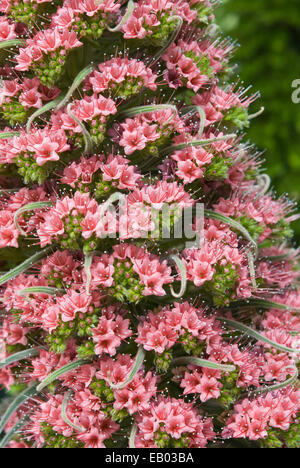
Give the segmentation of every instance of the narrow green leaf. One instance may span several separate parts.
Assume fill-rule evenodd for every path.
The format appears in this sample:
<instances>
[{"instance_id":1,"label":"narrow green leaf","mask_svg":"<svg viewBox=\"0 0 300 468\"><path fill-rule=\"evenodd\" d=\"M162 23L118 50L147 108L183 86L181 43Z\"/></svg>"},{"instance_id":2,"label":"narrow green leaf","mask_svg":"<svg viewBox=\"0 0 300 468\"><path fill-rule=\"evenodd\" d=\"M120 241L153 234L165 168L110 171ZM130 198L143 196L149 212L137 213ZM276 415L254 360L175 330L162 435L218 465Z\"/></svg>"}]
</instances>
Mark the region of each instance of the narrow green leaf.
<instances>
[{"instance_id":1,"label":"narrow green leaf","mask_svg":"<svg viewBox=\"0 0 300 468\"><path fill-rule=\"evenodd\" d=\"M85 359L80 359L76 361L74 361L56 370L47 376L37 387L37 391L39 392L41 391L50 384L56 380L61 376L90 362L91 361L89 361Z\"/></svg>"},{"instance_id":2,"label":"narrow green leaf","mask_svg":"<svg viewBox=\"0 0 300 468\"><path fill-rule=\"evenodd\" d=\"M68 403L71 397L71 391L68 392L67 391L64 397L61 409L61 416L63 421L72 428L76 431L81 432L85 432L85 428L82 426L78 426L71 421L66 412Z\"/></svg>"},{"instance_id":3,"label":"narrow green leaf","mask_svg":"<svg viewBox=\"0 0 300 468\"><path fill-rule=\"evenodd\" d=\"M54 204L51 202L34 202L25 205L16 211L14 215L14 222L16 227L23 236L27 234L23 231L18 222L18 217L23 213L29 211L33 211L41 209L45 207L50 207Z\"/></svg>"},{"instance_id":4,"label":"narrow green leaf","mask_svg":"<svg viewBox=\"0 0 300 468\"><path fill-rule=\"evenodd\" d=\"M6 139L11 138L15 136L19 136L21 134L18 132L1 132L0 135L0 139Z\"/></svg>"},{"instance_id":5,"label":"narrow green leaf","mask_svg":"<svg viewBox=\"0 0 300 468\"><path fill-rule=\"evenodd\" d=\"M257 112L253 114L250 114L248 117L249 121L250 120L254 119L259 116L264 112L265 108L264 107L260 107L262 108Z\"/></svg>"},{"instance_id":6,"label":"narrow green leaf","mask_svg":"<svg viewBox=\"0 0 300 468\"><path fill-rule=\"evenodd\" d=\"M206 114L204 110L201 106L194 105L186 107L183 110L184 112L189 111L187 112L194 111L198 112L200 120L198 135L198 139L200 140L203 134L205 126L206 120Z\"/></svg>"},{"instance_id":7,"label":"narrow green leaf","mask_svg":"<svg viewBox=\"0 0 300 468\"><path fill-rule=\"evenodd\" d=\"M161 150L161 155L166 155L179 150L182 150L188 147L194 147L203 146L219 141L224 141L236 138L237 134L231 134L227 135L224 135L220 137L210 138L212 139L196 140L179 144L168 147L162 151Z\"/></svg>"},{"instance_id":8,"label":"narrow green leaf","mask_svg":"<svg viewBox=\"0 0 300 468\"><path fill-rule=\"evenodd\" d=\"M269 175L265 174L262 174L257 177L257 178L260 189L259 194L256 196L261 196L266 194L270 187L271 183L271 179Z\"/></svg>"},{"instance_id":9,"label":"narrow green leaf","mask_svg":"<svg viewBox=\"0 0 300 468\"><path fill-rule=\"evenodd\" d=\"M171 255L170 258L173 259L177 266L180 272L181 280L181 284L180 291L176 294L171 284L170 289L173 297L177 298L181 298L184 294L186 290L187 284L187 279L186 268L184 264L180 258L176 255Z\"/></svg>"},{"instance_id":10,"label":"narrow green leaf","mask_svg":"<svg viewBox=\"0 0 300 468\"><path fill-rule=\"evenodd\" d=\"M183 19L182 17L178 15L174 15L174 16L169 17L167 21L170 22L174 20L177 20L177 24L175 29L171 34L169 38L168 38L163 46L154 56L154 61L150 63L152 65L156 63L164 53L172 44L176 39L180 31L183 24Z\"/></svg>"},{"instance_id":11,"label":"narrow green leaf","mask_svg":"<svg viewBox=\"0 0 300 468\"><path fill-rule=\"evenodd\" d=\"M6 273L2 276L0 278L0 285L1 285L12 279L13 279L19 275L23 272L27 270L41 259L47 256L47 254L51 251L52 247L48 247L38 252L28 259L26 260L21 264Z\"/></svg>"},{"instance_id":12,"label":"narrow green leaf","mask_svg":"<svg viewBox=\"0 0 300 468\"><path fill-rule=\"evenodd\" d=\"M293 367L294 372L292 376L285 381L269 386L256 388L253 393L264 393L277 390L288 386L293 384L293 383L297 381L299 373L297 367L295 366ZM288 367L292 367L292 366L286 366Z\"/></svg>"},{"instance_id":13,"label":"narrow green leaf","mask_svg":"<svg viewBox=\"0 0 300 468\"><path fill-rule=\"evenodd\" d=\"M100 206L99 216L99 220L102 221L105 214L105 213L111 205L117 201L122 203L126 201L125 195L120 192L115 192L102 204Z\"/></svg>"},{"instance_id":14,"label":"narrow green leaf","mask_svg":"<svg viewBox=\"0 0 300 468\"><path fill-rule=\"evenodd\" d=\"M69 99L70 99L74 92L80 85L85 78L90 74L91 74L94 69L94 65L89 65L86 67L78 73L69 89L61 101L56 108L58 110L66 105Z\"/></svg>"},{"instance_id":15,"label":"narrow green leaf","mask_svg":"<svg viewBox=\"0 0 300 468\"><path fill-rule=\"evenodd\" d=\"M35 286L37 287L30 287L21 289L23 290L18 291L18 295L23 297L28 295L35 294L46 294L48 295L55 296L59 293L65 292L64 291L64 289L54 288L56 287L39 286Z\"/></svg>"},{"instance_id":16,"label":"narrow green leaf","mask_svg":"<svg viewBox=\"0 0 300 468\"><path fill-rule=\"evenodd\" d=\"M251 252L248 252L247 255L248 259L249 271L252 284L252 285L255 291L257 289L256 276L254 262L254 258Z\"/></svg>"},{"instance_id":17,"label":"narrow green leaf","mask_svg":"<svg viewBox=\"0 0 300 468\"><path fill-rule=\"evenodd\" d=\"M84 270L86 274L86 295L89 296L90 294L91 275L91 265L93 260L94 252L89 252L85 254L84 269Z\"/></svg>"},{"instance_id":18,"label":"narrow green leaf","mask_svg":"<svg viewBox=\"0 0 300 468\"><path fill-rule=\"evenodd\" d=\"M27 416L25 416L15 424L11 430L6 434L4 436L0 441L0 449L3 448L5 448L12 439L17 435L19 431L26 423L30 421L29 417Z\"/></svg>"},{"instance_id":19,"label":"narrow green leaf","mask_svg":"<svg viewBox=\"0 0 300 468\"><path fill-rule=\"evenodd\" d=\"M128 109L120 112L120 115L125 114L129 117L132 117L136 115L139 115L151 112L155 112L161 110L167 109L171 109L173 112L172 116L164 123L168 124L177 114L177 108L175 105L169 104L153 104L151 105L139 106Z\"/></svg>"},{"instance_id":20,"label":"narrow green leaf","mask_svg":"<svg viewBox=\"0 0 300 468\"><path fill-rule=\"evenodd\" d=\"M288 260L291 256L290 252L285 254L279 255L263 256L259 257L259 260L266 260L274 262L278 262L284 260Z\"/></svg>"},{"instance_id":21,"label":"narrow green leaf","mask_svg":"<svg viewBox=\"0 0 300 468\"><path fill-rule=\"evenodd\" d=\"M40 349L36 348L32 348L22 351L18 352L7 357L4 360L0 361L0 369L13 363L18 362L22 360L30 358L38 355L40 351Z\"/></svg>"},{"instance_id":22,"label":"narrow green leaf","mask_svg":"<svg viewBox=\"0 0 300 468\"><path fill-rule=\"evenodd\" d=\"M295 349L287 347L283 345L281 345L269 339L263 335L249 327L245 325L230 319L222 317L216 317L219 321L223 322L229 326L230 327L238 331L240 331L254 338L258 341L268 344L276 349L289 353L291 353L300 354L300 349Z\"/></svg>"},{"instance_id":23,"label":"narrow green leaf","mask_svg":"<svg viewBox=\"0 0 300 468\"><path fill-rule=\"evenodd\" d=\"M273 309L290 311L294 313L300 313L300 309L292 306L290 306L276 302L263 299L250 298L245 301L237 301L230 304L231 307L237 308L244 308L255 307L263 309L268 309L273 308Z\"/></svg>"},{"instance_id":24,"label":"narrow green leaf","mask_svg":"<svg viewBox=\"0 0 300 468\"><path fill-rule=\"evenodd\" d=\"M77 118L71 110L72 103L69 103L67 107L67 112L70 117L79 125L82 131L85 143L84 155L85 154L91 154L93 150L93 142L90 134L86 128L83 122L78 118Z\"/></svg>"},{"instance_id":25,"label":"narrow green leaf","mask_svg":"<svg viewBox=\"0 0 300 468\"><path fill-rule=\"evenodd\" d=\"M122 18L118 25L117 24L114 28L110 28L108 25L107 28L110 32L116 32L120 31L123 25L128 21L132 14L135 8L135 3L133 0L129 0L127 8L125 14Z\"/></svg>"},{"instance_id":26,"label":"narrow green leaf","mask_svg":"<svg viewBox=\"0 0 300 468\"><path fill-rule=\"evenodd\" d=\"M113 384L109 379L109 384L112 389L116 389L116 390L124 388L127 385L132 381L140 369L144 361L145 356L145 352L143 348L141 347L140 347L137 354L133 365L126 379L122 382L118 384Z\"/></svg>"},{"instance_id":27,"label":"narrow green leaf","mask_svg":"<svg viewBox=\"0 0 300 468\"><path fill-rule=\"evenodd\" d=\"M26 130L29 134L31 127L31 126L35 119L41 115L56 107L59 103L63 101L64 97L63 96L59 96L54 100L47 103L43 106L35 111L29 118L26 125Z\"/></svg>"},{"instance_id":28,"label":"narrow green leaf","mask_svg":"<svg viewBox=\"0 0 300 468\"><path fill-rule=\"evenodd\" d=\"M24 46L26 45L25 41L18 39L13 39L9 40L0 42L0 49L13 47L20 46Z\"/></svg>"},{"instance_id":29,"label":"narrow green leaf","mask_svg":"<svg viewBox=\"0 0 300 468\"><path fill-rule=\"evenodd\" d=\"M211 210L204 210L204 215L210 218L218 220L222 222L223 223L227 224L241 233L252 245L255 251L255 259L257 256L258 246L247 230L247 229L243 227L240 223L234 220L233 219Z\"/></svg>"},{"instance_id":30,"label":"narrow green leaf","mask_svg":"<svg viewBox=\"0 0 300 468\"><path fill-rule=\"evenodd\" d=\"M234 365L230 365L222 364L207 360L195 357L185 356L183 357L176 358L171 361L171 365L173 366L188 365L196 365L196 366L208 368L222 371L227 372L231 372L235 371L236 367Z\"/></svg>"},{"instance_id":31,"label":"narrow green leaf","mask_svg":"<svg viewBox=\"0 0 300 468\"><path fill-rule=\"evenodd\" d=\"M9 406L2 417L0 423L0 433L3 431L6 424L10 418L20 407L22 405L34 395L37 393L37 387L35 383L33 386L27 387L24 391L19 394Z\"/></svg>"},{"instance_id":32,"label":"narrow green leaf","mask_svg":"<svg viewBox=\"0 0 300 468\"><path fill-rule=\"evenodd\" d=\"M135 445L135 439L137 431L137 426L136 424L132 424L134 425L132 426L129 438L129 448L136 448Z\"/></svg>"}]
</instances>

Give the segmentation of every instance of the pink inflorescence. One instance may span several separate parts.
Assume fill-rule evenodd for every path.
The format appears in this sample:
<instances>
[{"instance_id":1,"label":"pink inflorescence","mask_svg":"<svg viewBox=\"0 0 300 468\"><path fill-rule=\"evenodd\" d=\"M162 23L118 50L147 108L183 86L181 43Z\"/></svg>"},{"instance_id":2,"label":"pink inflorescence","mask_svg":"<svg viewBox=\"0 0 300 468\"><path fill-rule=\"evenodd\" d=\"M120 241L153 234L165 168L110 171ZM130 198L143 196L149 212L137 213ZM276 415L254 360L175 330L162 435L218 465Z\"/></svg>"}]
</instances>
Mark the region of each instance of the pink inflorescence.
<instances>
[{"instance_id":1,"label":"pink inflorescence","mask_svg":"<svg viewBox=\"0 0 300 468\"><path fill-rule=\"evenodd\" d=\"M298 367L300 325L299 251L293 244L291 224L297 217L294 204L285 196L278 199L270 188L270 179L261 169L260 153L243 136L253 117L259 115L254 103L258 97L234 83L231 58L235 45L220 35L214 21L215 0L88 1L78 0L1 0L0 5L0 185L0 301L0 384L11 394L0 409L0 446L15 448L203 448L208 447L299 448L299 412ZM8 412L4 413L13 395L17 396Z\"/></svg>"}]
</instances>

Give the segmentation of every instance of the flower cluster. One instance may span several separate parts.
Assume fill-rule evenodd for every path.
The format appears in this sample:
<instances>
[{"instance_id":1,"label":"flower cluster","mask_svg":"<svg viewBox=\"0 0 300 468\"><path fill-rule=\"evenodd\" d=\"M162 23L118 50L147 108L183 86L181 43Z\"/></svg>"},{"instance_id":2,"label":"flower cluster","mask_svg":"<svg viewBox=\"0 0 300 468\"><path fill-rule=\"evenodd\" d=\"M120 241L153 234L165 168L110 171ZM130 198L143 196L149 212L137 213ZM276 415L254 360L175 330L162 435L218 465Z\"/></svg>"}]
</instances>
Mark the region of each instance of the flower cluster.
<instances>
[{"instance_id":1,"label":"flower cluster","mask_svg":"<svg viewBox=\"0 0 300 468\"><path fill-rule=\"evenodd\" d=\"M70 145L68 144L66 132L62 129L55 129L49 126L42 128L34 128L29 132L23 130L18 134L12 134L2 142L0 156L0 164L15 164L18 168L18 172L24 179L25 183L33 182L37 181L42 183L51 170L51 164L60 160L61 154L65 153L70 149Z\"/></svg>"},{"instance_id":2,"label":"flower cluster","mask_svg":"<svg viewBox=\"0 0 300 468\"><path fill-rule=\"evenodd\" d=\"M245 96L245 90L239 89L236 93L232 87L226 90L222 89L215 85L211 90L194 97L193 104L201 106L205 112L206 118L206 125L210 125L218 122L222 120L226 126L232 125L240 129L249 126L247 110L250 104L257 99L257 94L250 97Z\"/></svg>"},{"instance_id":3,"label":"flower cluster","mask_svg":"<svg viewBox=\"0 0 300 468\"><path fill-rule=\"evenodd\" d=\"M119 57L115 58L98 65L98 69L88 76L84 87L88 90L91 90L95 93L103 93L108 92L119 98L126 99L135 94L143 88L147 88L153 91L157 89L156 81L157 77L150 68L147 68L143 62L139 60Z\"/></svg>"},{"instance_id":4,"label":"flower cluster","mask_svg":"<svg viewBox=\"0 0 300 468\"><path fill-rule=\"evenodd\" d=\"M197 288L201 287L202 294L207 295L207 300L212 300L217 305L228 304L235 298L247 298L251 296L251 282L247 256L245 252L239 248L236 235L229 229L220 223L208 221L204 228L204 238L201 246L197 248L185 249L182 254L182 259L186 268L187 275L187 279L193 283Z\"/></svg>"},{"instance_id":5,"label":"flower cluster","mask_svg":"<svg viewBox=\"0 0 300 468\"><path fill-rule=\"evenodd\" d=\"M174 109L166 109L164 110L158 110L154 112L143 114L132 119L131 118L127 118L124 123L120 123L120 136L117 141L121 147L123 147L126 155L130 155L136 151L141 151L146 148L148 154L152 156L156 156L158 152L159 147L166 143L171 136L184 131L184 125L177 113L174 115Z\"/></svg>"},{"instance_id":6,"label":"flower cluster","mask_svg":"<svg viewBox=\"0 0 300 468\"><path fill-rule=\"evenodd\" d=\"M259 397L251 401L247 399L243 400L240 404L235 405L235 412L232 417L228 420L224 432L224 437L247 438L251 440L255 440L267 438L268 434L268 429L273 428L280 429L286 432L295 420L300 409L299 402L299 391L295 390L287 390L282 392L270 393L266 396Z\"/></svg>"},{"instance_id":7,"label":"flower cluster","mask_svg":"<svg viewBox=\"0 0 300 468\"><path fill-rule=\"evenodd\" d=\"M172 2L168 0L162 0L158 1L154 0L149 1L143 0L139 0L131 16L122 28L125 39L146 39L155 45L159 44L160 45L169 37L172 31L176 28L178 21L175 15L180 15L184 21L190 24L197 18L197 12L190 8L188 1L177 1Z\"/></svg>"},{"instance_id":8,"label":"flower cluster","mask_svg":"<svg viewBox=\"0 0 300 468\"><path fill-rule=\"evenodd\" d=\"M107 26L107 24L112 15L116 15L120 8L120 2L117 0L107 0L99 2L95 0L90 0L87 2L83 0L64 0L62 8L60 7L52 18L52 24L62 30L67 29L71 31L75 31L79 37L86 37L94 39L99 39Z\"/></svg>"},{"instance_id":9,"label":"flower cluster","mask_svg":"<svg viewBox=\"0 0 300 468\"><path fill-rule=\"evenodd\" d=\"M95 155L89 158L82 157L79 162L74 162L65 168L61 179L61 183L66 184L73 188L84 192L88 191L95 194L96 198L105 195L109 194L117 189L120 190L133 190L142 176L134 166L130 166L128 160L119 155L114 155L110 154L107 158L103 155Z\"/></svg>"},{"instance_id":10,"label":"flower cluster","mask_svg":"<svg viewBox=\"0 0 300 468\"><path fill-rule=\"evenodd\" d=\"M51 0L33 0L29 2L21 0L2 0L0 6L0 11L6 14L8 18L9 18L17 23L15 24L22 23L32 28L39 19L39 15L43 12L43 4L48 4L48 9Z\"/></svg>"},{"instance_id":11,"label":"flower cluster","mask_svg":"<svg viewBox=\"0 0 300 468\"><path fill-rule=\"evenodd\" d=\"M0 221L0 248L9 247L18 247L18 239L20 235L20 231L17 227L14 219L17 211L24 206L30 203L42 202L47 200L49 200L45 191L41 188L29 190L25 188L18 190L18 192L1 200ZM18 217L18 223L22 230L27 234L32 233L35 229L36 225L42 220L42 216L43 208L35 211L31 217L30 222L24 218L24 214L20 214Z\"/></svg>"},{"instance_id":12,"label":"flower cluster","mask_svg":"<svg viewBox=\"0 0 300 468\"><path fill-rule=\"evenodd\" d=\"M3 81L0 93L0 112L6 122L7 121L12 126L17 123L22 124L28 119L29 113L36 109L40 108L44 104L54 99L59 95L60 91L56 87L48 88L41 84L39 79L35 77L32 79L25 78L21 83L19 79L3 80Z\"/></svg>"},{"instance_id":13,"label":"flower cluster","mask_svg":"<svg viewBox=\"0 0 300 468\"><path fill-rule=\"evenodd\" d=\"M12 23L5 18L6 17L1 17L0 20L0 42L9 40L14 39L16 38L15 25L16 24Z\"/></svg>"},{"instance_id":14,"label":"flower cluster","mask_svg":"<svg viewBox=\"0 0 300 468\"><path fill-rule=\"evenodd\" d=\"M78 122L84 122L84 126L87 123L89 127L92 139L97 144L101 144L105 136L106 122L109 116L116 114L117 110L114 101L101 95L98 97L94 96L84 96L84 99L73 101L71 109L68 112L68 109L60 111L52 116L52 120L53 128L56 129L62 128L67 132L69 136L73 136L77 144L83 144L76 137L77 133L82 138L83 130L82 125Z\"/></svg>"},{"instance_id":15,"label":"flower cluster","mask_svg":"<svg viewBox=\"0 0 300 468\"><path fill-rule=\"evenodd\" d=\"M95 285L108 288L108 292L121 301L138 302L145 296L163 296L167 294L163 286L172 282L171 270L166 261L160 262L159 258L143 249L138 247L133 244L121 244L113 247L114 252L110 256L105 254L100 257L95 257L91 269L92 281Z\"/></svg>"},{"instance_id":16,"label":"flower cluster","mask_svg":"<svg viewBox=\"0 0 300 468\"><path fill-rule=\"evenodd\" d=\"M136 438L136 447L147 448L163 448L167 447L182 448L198 448L205 447L208 440L212 440L215 435L213 428L212 421L210 418L204 420L196 411L193 407L191 403L187 403L183 400L172 398L165 398L161 397L146 411L139 416L138 430Z\"/></svg>"},{"instance_id":17,"label":"flower cluster","mask_svg":"<svg viewBox=\"0 0 300 468\"><path fill-rule=\"evenodd\" d=\"M66 29L62 30L56 26L56 28L40 31L31 39L26 39L26 47L20 49L19 53L16 57L17 64L15 68L18 71L22 71L33 70L42 83L47 86L51 86L61 75L65 63L66 57L69 51L82 45L73 29L71 32Z\"/></svg>"},{"instance_id":18,"label":"flower cluster","mask_svg":"<svg viewBox=\"0 0 300 468\"><path fill-rule=\"evenodd\" d=\"M290 220L294 220L292 216L288 217L294 209L294 205L288 200L282 198L278 200L274 199L272 195L269 194L261 196L259 191L255 186L251 193L243 195L238 192L233 193L231 197L226 199L222 197L219 200L214 206L215 210L223 215L228 216L238 221L247 229L254 239L262 242L268 239L272 239L276 237L290 238L293 234L289 226Z\"/></svg>"},{"instance_id":19,"label":"flower cluster","mask_svg":"<svg viewBox=\"0 0 300 468\"><path fill-rule=\"evenodd\" d=\"M181 39L177 44L172 44L171 46L162 57L166 64L166 69L164 73L165 78L170 87L177 89L179 87L184 86L197 92L208 83L215 73L221 70L220 61L225 59L227 51L221 48L212 50L211 45L203 43L199 44L195 41L188 43Z\"/></svg>"},{"instance_id":20,"label":"flower cluster","mask_svg":"<svg viewBox=\"0 0 300 468\"><path fill-rule=\"evenodd\" d=\"M147 316L143 317L138 328L138 337L136 341L144 347L148 351L154 350L159 355L166 354L170 361L171 353L165 353L165 351L170 350L176 343L180 343L187 352L192 352L198 355L202 350L203 344L208 353L212 348L220 343L221 339L220 328L214 318L206 315L202 309L193 307L188 303L176 303L174 308L166 308L156 313L150 312Z\"/></svg>"}]
</instances>

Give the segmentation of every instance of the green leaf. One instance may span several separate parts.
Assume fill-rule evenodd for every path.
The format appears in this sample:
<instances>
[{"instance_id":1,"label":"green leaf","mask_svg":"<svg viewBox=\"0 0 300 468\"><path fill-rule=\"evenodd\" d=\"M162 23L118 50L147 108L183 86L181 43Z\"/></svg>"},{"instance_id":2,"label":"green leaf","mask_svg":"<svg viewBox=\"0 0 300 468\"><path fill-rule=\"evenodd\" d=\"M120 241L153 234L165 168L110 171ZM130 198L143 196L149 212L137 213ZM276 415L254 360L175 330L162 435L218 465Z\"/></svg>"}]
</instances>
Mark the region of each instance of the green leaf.
<instances>
[{"instance_id":1,"label":"green leaf","mask_svg":"<svg viewBox=\"0 0 300 468\"><path fill-rule=\"evenodd\" d=\"M134 363L126 379L122 382L118 384L113 384L109 379L109 384L112 389L121 389L123 388L131 382L139 371L144 361L145 356L145 352L143 348L141 347L140 347L136 356L136 358Z\"/></svg>"},{"instance_id":2,"label":"green leaf","mask_svg":"<svg viewBox=\"0 0 300 468\"><path fill-rule=\"evenodd\" d=\"M25 205L16 211L14 215L14 222L16 227L23 236L27 234L23 231L18 222L18 217L23 213L28 211L32 211L41 209L45 207L50 207L54 204L51 202L34 202Z\"/></svg>"},{"instance_id":3,"label":"green leaf","mask_svg":"<svg viewBox=\"0 0 300 468\"><path fill-rule=\"evenodd\" d=\"M181 357L179 357L172 360L171 362L171 366L190 365L196 365L196 366L208 368L222 371L227 372L231 372L235 371L236 367L233 365L220 364L215 362L195 357L185 356Z\"/></svg>"},{"instance_id":4,"label":"green leaf","mask_svg":"<svg viewBox=\"0 0 300 468\"><path fill-rule=\"evenodd\" d=\"M94 252L90 252L85 254L84 269L84 270L86 274L86 294L87 296L90 295L90 291L91 275L91 265L93 260L94 254Z\"/></svg>"},{"instance_id":5,"label":"green leaf","mask_svg":"<svg viewBox=\"0 0 300 468\"><path fill-rule=\"evenodd\" d=\"M129 448L136 448L135 445L135 439L137 431L137 426L136 424L132 424L134 425L132 426L129 438Z\"/></svg>"},{"instance_id":6,"label":"green leaf","mask_svg":"<svg viewBox=\"0 0 300 468\"><path fill-rule=\"evenodd\" d=\"M177 108L175 105L167 104L153 104L151 105L139 106L128 109L125 110L120 112L120 115L125 114L129 117L132 117L136 115L139 115L151 112L155 112L161 110L167 109L171 109L173 111L173 115L164 123L167 124L174 119L173 118L177 115Z\"/></svg>"},{"instance_id":7,"label":"green leaf","mask_svg":"<svg viewBox=\"0 0 300 468\"><path fill-rule=\"evenodd\" d=\"M64 98L63 96L59 96L54 100L45 104L44 106L36 110L29 118L26 125L26 131L29 133L32 124L36 118L54 108L57 107L58 104L64 100Z\"/></svg>"},{"instance_id":8,"label":"green leaf","mask_svg":"<svg viewBox=\"0 0 300 468\"><path fill-rule=\"evenodd\" d=\"M20 296L24 296L32 294L45 294L53 296L56 296L59 292L60 294L66 290L57 288L53 287L41 286L36 286L34 287L23 288L22 290L18 291L18 295Z\"/></svg>"},{"instance_id":9,"label":"green leaf","mask_svg":"<svg viewBox=\"0 0 300 468\"><path fill-rule=\"evenodd\" d=\"M37 385L35 384L29 387L28 387L22 392L17 396L7 409L1 419L0 424L0 433L3 431L6 424L10 418L20 407L22 405L29 399L34 395L37 393Z\"/></svg>"},{"instance_id":10,"label":"green leaf","mask_svg":"<svg viewBox=\"0 0 300 468\"><path fill-rule=\"evenodd\" d=\"M279 350L289 353L293 353L300 354L300 348L299 350L291 348L289 348L283 345L281 345L269 339L263 335L256 331L245 325L230 319L222 317L216 317L219 321L223 322L229 326L234 329L242 332L254 338L258 341L260 341L270 345L271 346Z\"/></svg>"},{"instance_id":11,"label":"green leaf","mask_svg":"<svg viewBox=\"0 0 300 468\"><path fill-rule=\"evenodd\" d=\"M252 284L254 290L256 290L257 289L256 276L254 263L254 259L252 254L250 253L252 252L248 252L247 255L248 259L249 271Z\"/></svg>"},{"instance_id":12,"label":"green leaf","mask_svg":"<svg viewBox=\"0 0 300 468\"><path fill-rule=\"evenodd\" d=\"M0 135L0 139L6 139L11 138L15 136L19 136L21 134L18 132L1 132Z\"/></svg>"},{"instance_id":13,"label":"green leaf","mask_svg":"<svg viewBox=\"0 0 300 468\"><path fill-rule=\"evenodd\" d=\"M205 126L206 120L206 114L204 110L201 106L194 105L186 107L183 110L184 112L189 111L187 112L194 111L198 112L200 120L200 122L198 134L198 139L201 139L201 137L203 134Z\"/></svg>"},{"instance_id":14,"label":"green leaf","mask_svg":"<svg viewBox=\"0 0 300 468\"><path fill-rule=\"evenodd\" d=\"M224 141L236 138L236 134L231 134L227 135L224 135L220 137L210 138L212 139L196 140L179 144L170 146L160 152L161 155L166 155L174 152L177 151L186 149L188 147L194 147L203 146L219 141Z\"/></svg>"},{"instance_id":15,"label":"green leaf","mask_svg":"<svg viewBox=\"0 0 300 468\"><path fill-rule=\"evenodd\" d=\"M86 67L78 73L69 89L65 95L62 100L57 106L57 110L65 106L68 101L73 94L75 90L79 87L83 80L94 70L94 66L93 65L89 65Z\"/></svg>"},{"instance_id":16,"label":"green leaf","mask_svg":"<svg viewBox=\"0 0 300 468\"><path fill-rule=\"evenodd\" d=\"M257 254L258 248L257 244L246 229L239 223L231 218L228 217L214 211L210 210L204 210L204 215L210 218L218 220L226 224L227 224L241 233L252 245L255 251L255 257L257 257Z\"/></svg>"},{"instance_id":17,"label":"green leaf","mask_svg":"<svg viewBox=\"0 0 300 468\"><path fill-rule=\"evenodd\" d=\"M125 14L120 21L114 28L110 28L108 25L107 28L110 32L116 32L120 31L123 25L128 21L132 14L135 8L135 3L133 0L129 0L127 8Z\"/></svg>"},{"instance_id":18,"label":"green leaf","mask_svg":"<svg viewBox=\"0 0 300 468\"><path fill-rule=\"evenodd\" d=\"M24 46L26 45L25 41L18 39L13 39L9 40L0 42L0 49L19 46Z\"/></svg>"},{"instance_id":19,"label":"green leaf","mask_svg":"<svg viewBox=\"0 0 300 468\"><path fill-rule=\"evenodd\" d=\"M30 421L29 417L27 416L25 416L15 424L11 430L1 439L0 444L0 449L3 448L5 448L11 440L12 439L17 435L19 430L28 422Z\"/></svg>"},{"instance_id":20,"label":"green leaf","mask_svg":"<svg viewBox=\"0 0 300 468\"><path fill-rule=\"evenodd\" d=\"M154 61L150 63L152 65L156 63L164 53L172 44L176 39L182 27L183 23L183 19L180 15L175 15L168 18L168 22L172 21L177 20L177 24L175 29L170 36L166 41L162 48L154 55Z\"/></svg>"},{"instance_id":21,"label":"green leaf","mask_svg":"<svg viewBox=\"0 0 300 468\"><path fill-rule=\"evenodd\" d=\"M291 311L294 313L300 313L300 309L295 307L276 302L263 299L250 298L245 301L237 301L230 304L230 306L236 308L236 307L241 308L257 307L258 308L267 309L274 308L272 309Z\"/></svg>"},{"instance_id":22,"label":"green leaf","mask_svg":"<svg viewBox=\"0 0 300 468\"><path fill-rule=\"evenodd\" d=\"M293 383L297 381L299 373L297 367L295 366L293 367L294 371L294 374L289 378L286 381L282 382L269 386L265 387L261 387L257 389L255 389L254 393L263 393L277 390L288 386L293 384ZM288 368L293 366L287 366Z\"/></svg>"},{"instance_id":23,"label":"green leaf","mask_svg":"<svg viewBox=\"0 0 300 468\"><path fill-rule=\"evenodd\" d=\"M61 409L61 416L63 421L76 431L81 432L85 432L86 429L82 426L78 426L71 421L67 415L67 411L66 413L68 401L70 400L71 396L71 391L68 392L67 391L64 397Z\"/></svg>"},{"instance_id":24,"label":"green leaf","mask_svg":"<svg viewBox=\"0 0 300 468\"><path fill-rule=\"evenodd\" d=\"M175 292L172 285L170 287L171 292L173 297L178 298L182 297L184 294L186 290L187 284L187 279L186 268L184 264L180 258L176 255L171 255L170 258L173 259L177 266L180 272L181 280L181 285L179 293L175 293Z\"/></svg>"},{"instance_id":25,"label":"green leaf","mask_svg":"<svg viewBox=\"0 0 300 468\"><path fill-rule=\"evenodd\" d=\"M36 356L39 354L40 350L39 348L31 348L23 351L18 352L7 357L2 361L0 361L0 369L13 363L18 362L22 360Z\"/></svg>"},{"instance_id":26,"label":"green leaf","mask_svg":"<svg viewBox=\"0 0 300 468\"><path fill-rule=\"evenodd\" d=\"M52 249L52 247L48 247L38 252L28 259L16 267L6 273L2 276L0 278L0 286L10 280L13 279L19 275L23 272L27 270L41 259L47 256L47 255Z\"/></svg>"},{"instance_id":27,"label":"green leaf","mask_svg":"<svg viewBox=\"0 0 300 468\"><path fill-rule=\"evenodd\" d=\"M47 376L37 387L37 391L39 392L56 380L62 375L66 374L67 373L84 365L89 363L91 361L84 359L80 359L76 361L74 361L56 370Z\"/></svg>"},{"instance_id":28,"label":"green leaf","mask_svg":"<svg viewBox=\"0 0 300 468\"><path fill-rule=\"evenodd\" d=\"M93 142L90 134L86 128L83 122L78 118L77 118L71 110L72 103L69 103L67 107L67 112L70 117L79 125L82 131L85 143L84 155L85 154L91 154L93 150Z\"/></svg>"}]
</instances>

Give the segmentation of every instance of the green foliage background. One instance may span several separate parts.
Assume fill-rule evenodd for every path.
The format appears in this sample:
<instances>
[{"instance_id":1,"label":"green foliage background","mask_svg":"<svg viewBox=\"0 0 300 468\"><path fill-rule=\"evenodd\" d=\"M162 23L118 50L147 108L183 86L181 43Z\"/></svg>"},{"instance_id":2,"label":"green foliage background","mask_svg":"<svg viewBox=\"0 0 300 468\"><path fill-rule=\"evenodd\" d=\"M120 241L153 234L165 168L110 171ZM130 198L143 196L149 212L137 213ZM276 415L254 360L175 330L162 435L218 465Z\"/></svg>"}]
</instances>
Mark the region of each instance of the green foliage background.
<instances>
[{"instance_id":1,"label":"green foliage background","mask_svg":"<svg viewBox=\"0 0 300 468\"><path fill-rule=\"evenodd\" d=\"M292 85L293 81L300 78L300 0L223 0L223 4L217 9L216 14L220 26L224 33L237 40L240 46L234 57L234 62L238 63L239 75L245 86L253 84L253 92L261 91L261 99L252 105L250 109L252 114L262 106L266 107L263 115L252 121L251 127L248 133L250 139L262 150L266 149L264 156L266 160L265 165L279 195L288 191L290 198L300 201L300 104L294 104L291 98L293 91ZM298 243L300 243L300 220L293 225L295 230Z\"/></svg>"}]
</instances>

